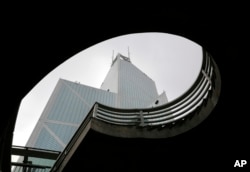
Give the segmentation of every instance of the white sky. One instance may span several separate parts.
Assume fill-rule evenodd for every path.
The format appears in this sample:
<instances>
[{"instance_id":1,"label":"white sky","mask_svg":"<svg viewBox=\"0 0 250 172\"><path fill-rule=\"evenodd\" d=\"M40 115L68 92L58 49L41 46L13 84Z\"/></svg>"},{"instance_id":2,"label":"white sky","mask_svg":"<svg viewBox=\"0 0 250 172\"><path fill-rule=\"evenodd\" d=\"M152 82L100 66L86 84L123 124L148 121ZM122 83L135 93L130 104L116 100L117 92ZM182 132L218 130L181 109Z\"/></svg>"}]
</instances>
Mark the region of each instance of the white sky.
<instances>
[{"instance_id":1,"label":"white sky","mask_svg":"<svg viewBox=\"0 0 250 172\"><path fill-rule=\"evenodd\" d=\"M163 33L150 33L131 34L110 39L90 47L80 52L57 67L41 80L22 100L19 110L13 140L13 145L25 146L25 145L39 118L57 82L60 78L72 81L77 81L82 84L91 86L99 89L103 81L110 68L112 59L112 53L114 49L114 57L118 52L128 57L128 45L130 52L130 56L132 63L154 80L158 90L158 94L165 90L169 101L173 100L185 92L192 84L198 75L202 61L202 48L197 44L185 38L179 36Z\"/></svg>"}]
</instances>

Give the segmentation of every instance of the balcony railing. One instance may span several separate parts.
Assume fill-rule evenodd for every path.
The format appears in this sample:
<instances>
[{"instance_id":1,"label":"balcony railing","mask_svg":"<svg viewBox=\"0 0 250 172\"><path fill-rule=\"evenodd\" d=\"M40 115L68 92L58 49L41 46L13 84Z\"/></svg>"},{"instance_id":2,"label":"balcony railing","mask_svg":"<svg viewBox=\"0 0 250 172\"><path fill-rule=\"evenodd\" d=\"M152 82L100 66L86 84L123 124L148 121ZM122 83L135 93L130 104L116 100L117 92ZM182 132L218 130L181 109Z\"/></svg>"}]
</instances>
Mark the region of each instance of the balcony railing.
<instances>
[{"instance_id":1,"label":"balcony railing","mask_svg":"<svg viewBox=\"0 0 250 172\"><path fill-rule=\"evenodd\" d=\"M169 135L164 133L160 136L157 134L160 137L166 137L176 135L189 129L197 125L208 116L216 104L220 93L220 84L221 84L219 71L217 66L209 54L205 51L203 51L203 61L200 72L196 80L192 86L182 95L176 99L166 104L157 107L140 109L121 109L109 107L98 103L96 103L94 112L93 117L93 121L92 128L103 133L116 136L125 137L140 137L136 133L140 127L147 128L172 128L177 124L186 123L181 127L177 127L179 131L175 130L174 133ZM117 126L125 128L125 126L130 126L130 128L124 135L124 132L116 133L115 130L110 131L106 128L115 128L119 130ZM152 134L143 134L143 137L157 137ZM194 117L196 117L195 121L192 121L190 126L188 123ZM132 126L136 126L135 131ZM129 134L129 130L132 132ZM169 130L168 133L172 133Z\"/></svg>"},{"instance_id":2,"label":"balcony railing","mask_svg":"<svg viewBox=\"0 0 250 172\"><path fill-rule=\"evenodd\" d=\"M50 170L57 158L60 153L61 152L48 150L34 148L17 146L12 146L11 153L12 156L19 156L17 157L18 159L14 162L12 159L11 166L12 172L45 172L50 171Z\"/></svg>"},{"instance_id":3,"label":"balcony railing","mask_svg":"<svg viewBox=\"0 0 250 172\"><path fill-rule=\"evenodd\" d=\"M63 169L83 139L90 128L99 132L113 136L124 137L162 138L174 136L184 132L196 126L206 118L211 112L217 103L220 94L221 84L220 74L217 66L210 55L203 49L203 60L199 75L192 86L182 95L176 99L164 105L151 108L135 109L122 109L110 107L97 103L92 108L87 116L80 126L71 140L62 153L61 153L51 171L63 171Z\"/></svg>"}]
</instances>

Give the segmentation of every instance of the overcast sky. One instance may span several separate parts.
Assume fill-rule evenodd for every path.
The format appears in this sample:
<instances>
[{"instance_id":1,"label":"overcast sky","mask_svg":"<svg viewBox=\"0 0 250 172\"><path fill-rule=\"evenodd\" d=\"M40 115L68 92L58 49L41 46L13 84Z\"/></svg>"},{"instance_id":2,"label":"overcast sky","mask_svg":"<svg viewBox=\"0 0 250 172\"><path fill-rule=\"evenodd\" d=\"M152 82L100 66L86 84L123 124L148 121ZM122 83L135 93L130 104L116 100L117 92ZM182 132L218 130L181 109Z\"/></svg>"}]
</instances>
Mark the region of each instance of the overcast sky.
<instances>
[{"instance_id":1,"label":"overcast sky","mask_svg":"<svg viewBox=\"0 0 250 172\"><path fill-rule=\"evenodd\" d=\"M165 91L169 101L171 101L185 92L192 84L196 78L201 67L202 59L202 48L197 44L185 38L179 36L163 33L142 33L138 34L131 34L110 39L92 46L80 52L57 67L41 80L22 100L19 110L14 134L13 145L25 146L25 145L41 114L56 84L60 78L72 81L77 81L82 84L91 86L99 89L103 81L110 68L112 59L112 53L114 50L114 57L118 52L128 57L128 46L132 63L154 80L156 84L159 94Z\"/></svg>"}]
</instances>

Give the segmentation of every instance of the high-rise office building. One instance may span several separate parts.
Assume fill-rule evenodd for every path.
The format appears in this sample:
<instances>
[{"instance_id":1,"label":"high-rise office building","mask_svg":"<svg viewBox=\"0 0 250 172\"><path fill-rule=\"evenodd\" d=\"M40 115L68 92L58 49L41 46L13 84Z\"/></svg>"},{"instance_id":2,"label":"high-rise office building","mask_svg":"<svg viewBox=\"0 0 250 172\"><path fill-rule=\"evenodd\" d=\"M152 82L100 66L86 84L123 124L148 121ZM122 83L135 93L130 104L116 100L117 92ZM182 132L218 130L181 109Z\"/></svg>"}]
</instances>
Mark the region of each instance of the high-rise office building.
<instances>
[{"instance_id":1,"label":"high-rise office building","mask_svg":"<svg viewBox=\"0 0 250 172\"><path fill-rule=\"evenodd\" d=\"M124 56L119 53L113 61L110 69L100 89L95 88L81 84L77 82L73 82L62 79L59 80L48 102L27 143L27 147L32 147L53 150L62 151L68 143L75 132L96 101L97 102L113 107L122 108L141 108L157 106L168 102L165 92L159 95L158 95L155 82L131 63L130 58Z\"/></svg>"}]
</instances>

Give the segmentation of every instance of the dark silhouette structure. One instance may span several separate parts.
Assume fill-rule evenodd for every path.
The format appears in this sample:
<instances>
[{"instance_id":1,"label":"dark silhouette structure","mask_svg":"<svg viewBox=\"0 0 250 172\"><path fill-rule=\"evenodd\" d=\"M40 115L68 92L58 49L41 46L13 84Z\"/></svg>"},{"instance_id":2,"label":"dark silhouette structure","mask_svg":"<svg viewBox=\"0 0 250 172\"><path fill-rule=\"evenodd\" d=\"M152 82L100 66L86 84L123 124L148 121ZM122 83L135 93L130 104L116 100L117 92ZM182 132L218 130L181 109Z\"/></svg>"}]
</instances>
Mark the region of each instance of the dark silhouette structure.
<instances>
[{"instance_id":1,"label":"dark silhouette structure","mask_svg":"<svg viewBox=\"0 0 250 172\"><path fill-rule=\"evenodd\" d=\"M4 49L7 53L3 60L4 64L10 72L3 68L2 75L4 99L3 104L4 117L0 122L0 172L10 172L10 162L11 146L14 126L19 105L21 100L35 84L39 82L47 73L74 54L96 43L113 37L130 33L152 31L171 33L183 36L196 42L204 47L214 58L220 70L222 83L220 100L210 116L200 125L184 134L171 138L158 140L146 139L123 139L104 135L91 130L86 136L82 145L70 161L78 164L82 163L82 169L107 169L107 171L118 171L118 169L144 171L150 168L157 170L164 168L175 169L181 168L192 169L196 168L203 169L207 168L216 169L231 169L236 159L244 159L249 160L249 143L248 134L249 128L246 111L247 103L242 99L246 94L248 89L245 84L247 71L245 60L247 55L244 48L246 32L243 10L236 14L231 13L231 9L223 11L214 9L207 10L203 9L190 13L186 10L179 12L174 10L160 9L154 13L150 13L146 10L136 11L136 15L128 20L127 16L120 16L120 21L126 21L133 23L133 27L114 27L113 22L108 23L108 18L103 17L107 23L100 30L100 17L93 16L88 21L88 17L76 18L87 15L72 13L72 18L62 14L60 17L40 16L39 10L32 12L32 16L21 13L11 16L6 21L4 32L7 37L4 41ZM66 167L64 171L70 171L70 167ZM22 81L17 84L18 77ZM85 151L85 156L80 153Z\"/></svg>"}]
</instances>

